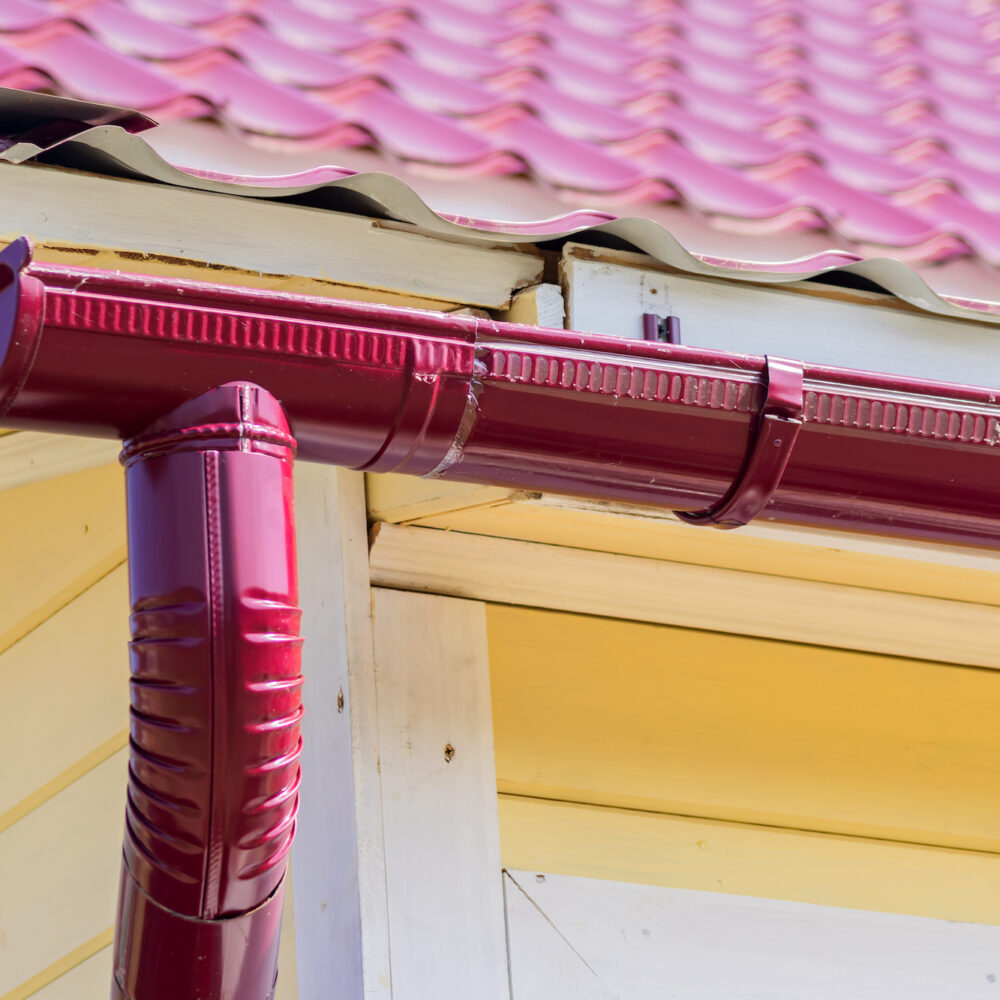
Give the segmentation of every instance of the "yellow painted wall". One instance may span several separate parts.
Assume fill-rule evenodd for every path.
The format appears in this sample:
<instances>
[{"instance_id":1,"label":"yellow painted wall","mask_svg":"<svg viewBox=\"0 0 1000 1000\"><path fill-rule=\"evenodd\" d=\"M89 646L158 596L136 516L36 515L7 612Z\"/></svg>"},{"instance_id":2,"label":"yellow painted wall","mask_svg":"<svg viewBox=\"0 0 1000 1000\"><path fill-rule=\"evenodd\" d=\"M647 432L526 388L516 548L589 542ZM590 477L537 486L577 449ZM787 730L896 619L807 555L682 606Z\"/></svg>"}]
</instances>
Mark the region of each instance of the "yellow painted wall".
<instances>
[{"instance_id":1,"label":"yellow painted wall","mask_svg":"<svg viewBox=\"0 0 1000 1000\"><path fill-rule=\"evenodd\" d=\"M124 491L120 467L111 465L0 492L0 699L0 1000L104 1000L110 987L111 943L121 854L127 750L128 694L127 626L128 600L125 560ZM293 1000L297 996L292 906L285 907L278 1000Z\"/></svg>"},{"instance_id":2,"label":"yellow painted wall","mask_svg":"<svg viewBox=\"0 0 1000 1000\"><path fill-rule=\"evenodd\" d=\"M1000 672L691 630L492 604L488 618L503 860L511 867L994 923L1000 918Z\"/></svg>"}]
</instances>

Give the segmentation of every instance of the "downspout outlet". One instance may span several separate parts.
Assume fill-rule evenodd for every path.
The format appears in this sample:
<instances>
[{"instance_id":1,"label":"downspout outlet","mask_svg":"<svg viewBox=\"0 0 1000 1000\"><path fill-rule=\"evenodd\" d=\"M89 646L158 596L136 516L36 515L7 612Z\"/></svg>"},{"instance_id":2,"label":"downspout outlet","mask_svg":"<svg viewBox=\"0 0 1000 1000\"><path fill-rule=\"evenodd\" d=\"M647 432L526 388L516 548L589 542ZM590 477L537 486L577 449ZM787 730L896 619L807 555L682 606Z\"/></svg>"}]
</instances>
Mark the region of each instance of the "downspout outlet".
<instances>
[{"instance_id":1,"label":"downspout outlet","mask_svg":"<svg viewBox=\"0 0 1000 1000\"><path fill-rule=\"evenodd\" d=\"M299 782L301 682L292 478L294 442L280 405L267 391L249 383L232 383L209 391L184 404L125 443L131 595L131 739L122 876L114 951L113 1000L269 1000L274 993L285 870L294 832Z\"/></svg>"}]
</instances>

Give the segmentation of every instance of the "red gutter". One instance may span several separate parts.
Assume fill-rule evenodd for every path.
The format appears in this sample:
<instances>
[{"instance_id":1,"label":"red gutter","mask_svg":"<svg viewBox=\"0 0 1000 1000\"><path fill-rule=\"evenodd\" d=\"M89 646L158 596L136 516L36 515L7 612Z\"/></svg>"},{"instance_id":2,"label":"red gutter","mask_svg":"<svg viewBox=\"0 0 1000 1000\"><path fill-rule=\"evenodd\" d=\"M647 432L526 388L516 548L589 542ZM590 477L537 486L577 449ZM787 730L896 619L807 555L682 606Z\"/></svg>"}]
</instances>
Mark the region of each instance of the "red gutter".
<instances>
[{"instance_id":1,"label":"red gutter","mask_svg":"<svg viewBox=\"0 0 1000 1000\"><path fill-rule=\"evenodd\" d=\"M301 458L376 471L395 471L693 511L711 508L732 489L748 459L765 396L766 359L687 347L526 327L474 318L97 270L25 264L26 247L19 241L0 255L16 277L0 295L0 425L103 436L127 436L189 397L228 380L245 379L265 386L280 399L295 430ZM804 365L799 435L762 516L772 520L972 545L995 546L1000 526L1000 404L997 390L810 365Z\"/></svg>"},{"instance_id":2,"label":"red gutter","mask_svg":"<svg viewBox=\"0 0 1000 1000\"><path fill-rule=\"evenodd\" d=\"M270 394L252 385L236 384L214 389L186 403L126 443L122 456L126 471L132 616L130 761L122 874L114 955L113 1000L268 1000L275 986L284 876L297 807L301 675L292 497L292 439L280 407Z\"/></svg>"}]
</instances>

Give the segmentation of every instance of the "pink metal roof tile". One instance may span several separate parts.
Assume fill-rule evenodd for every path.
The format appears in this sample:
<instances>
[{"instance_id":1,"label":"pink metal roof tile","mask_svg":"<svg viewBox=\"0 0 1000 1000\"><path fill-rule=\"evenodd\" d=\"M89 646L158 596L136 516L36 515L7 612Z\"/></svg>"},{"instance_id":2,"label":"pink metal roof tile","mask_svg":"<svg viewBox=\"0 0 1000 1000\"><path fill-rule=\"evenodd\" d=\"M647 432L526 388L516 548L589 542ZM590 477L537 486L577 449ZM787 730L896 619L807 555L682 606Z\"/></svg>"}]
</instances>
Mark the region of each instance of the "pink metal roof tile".
<instances>
[{"instance_id":1,"label":"pink metal roof tile","mask_svg":"<svg viewBox=\"0 0 1000 1000\"><path fill-rule=\"evenodd\" d=\"M583 99L612 104L616 104L635 99L648 93L651 88L634 80L601 70L561 52L541 47L521 58L515 65L528 66L545 77L557 87L569 94Z\"/></svg>"},{"instance_id":2,"label":"pink metal roof tile","mask_svg":"<svg viewBox=\"0 0 1000 1000\"><path fill-rule=\"evenodd\" d=\"M510 69L510 59L490 49L476 49L436 34L413 20L403 19L389 25L381 32L385 37L393 40L411 54L417 62L460 79L478 78L483 79L496 76Z\"/></svg>"},{"instance_id":3,"label":"pink metal roof tile","mask_svg":"<svg viewBox=\"0 0 1000 1000\"><path fill-rule=\"evenodd\" d=\"M400 157L443 166L478 166L483 173L508 173L517 171L519 165L487 139L482 138L453 119L416 108L377 80L368 78L316 96L332 109L349 120L363 125L384 147Z\"/></svg>"},{"instance_id":4,"label":"pink metal roof tile","mask_svg":"<svg viewBox=\"0 0 1000 1000\"><path fill-rule=\"evenodd\" d=\"M236 56L219 48L190 59L161 65L177 82L209 97L217 107L223 108L226 118L238 127L249 132L289 139L315 140L321 137L329 137L331 145L359 141L359 134L341 117L295 88L272 82L257 74Z\"/></svg>"},{"instance_id":5,"label":"pink metal roof tile","mask_svg":"<svg viewBox=\"0 0 1000 1000\"><path fill-rule=\"evenodd\" d=\"M754 175L799 203L815 208L848 237L861 243L900 247L923 245L937 235L936 226L917 215L893 204L885 199L840 182L823 170L817 162L805 156L794 156L782 164L753 171Z\"/></svg>"},{"instance_id":6,"label":"pink metal roof tile","mask_svg":"<svg viewBox=\"0 0 1000 1000\"><path fill-rule=\"evenodd\" d=\"M295 45L276 36L254 21L242 18L222 21L208 27L203 33L211 36L217 47L226 47L236 54L250 68L269 80L302 89L331 88L345 84L363 74L330 54Z\"/></svg>"},{"instance_id":7,"label":"pink metal roof tile","mask_svg":"<svg viewBox=\"0 0 1000 1000\"><path fill-rule=\"evenodd\" d=\"M795 211L797 205L786 196L737 170L707 162L664 135L656 135L630 144L619 144L614 147L618 152L641 164L655 176L666 178L684 199L703 211L745 220L772 220L775 228L802 223L807 217ZM794 224L789 217L794 214Z\"/></svg>"},{"instance_id":8,"label":"pink metal roof tile","mask_svg":"<svg viewBox=\"0 0 1000 1000\"><path fill-rule=\"evenodd\" d=\"M86 28L101 41L117 51L150 60L167 60L188 58L211 47L213 43L195 31L181 26L154 20L113 0L77 0L58 4L61 9Z\"/></svg>"},{"instance_id":9,"label":"pink metal roof tile","mask_svg":"<svg viewBox=\"0 0 1000 1000\"><path fill-rule=\"evenodd\" d=\"M184 26L197 26L217 21L231 13L231 5L224 0L122 0L131 8L155 20L170 24L178 24Z\"/></svg>"},{"instance_id":10,"label":"pink metal roof tile","mask_svg":"<svg viewBox=\"0 0 1000 1000\"><path fill-rule=\"evenodd\" d=\"M379 76L399 95L421 109L460 116L482 114L495 108L504 101L479 81L459 79L418 62L394 44L384 43L368 46L346 55L345 59L363 71Z\"/></svg>"},{"instance_id":11,"label":"pink metal roof tile","mask_svg":"<svg viewBox=\"0 0 1000 1000\"><path fill-rule=\"evenodd\" d=\"M350 21L334 20L283 0L257 0L252 9L255 17L276 36L287 42L317 51L334 52L348 51L371 43L379 37L362 26Z\"/></svg>"},{"instance_id":12,"label":"pink metal roof tile","mask_svg":"<svg viewBox=\"0 0 1000 1000\"><path fill-rule=\"evenodd\" d=\"M89 101L133 107L138 110L154 112L161 117L192 117L212 110L201 95L186 88L143 61L111 50L80 26L60 19L33 31L3 33L0 38L5 47L20 54L27 65L43 71L73 95Z\"/></svg>"},{"instance_id":13,"label":"pink metal roof tile","mask_svg":"<svg viewBox=\"0 0 1000 1000\"><path fill-rule=\"evenodd\" d=\"M632 137L650 128L645 119L634 118L620 110L570 95L559 90L533 72L518 73L501 88L506 98L524 103L539 117L554 127L561 135L597 142L613 142Z\"/></svg>"},{"instance_id":14,"label":"pink metal roof tile","mask_svg":"<svg viewBox=\"0 0 1000 1000\"><path fill-rule=\"evenodd\" d=\"M516 155L525 162L542 178L551 184L573 190L624 194L631 200L641 201L648 197L652 189L646 173L640 166L629 163L625 158L615 156L598 145L564 137L554 132L526 109L515 105L510 105L497 112L470 121L471 125L490 138L496 146Z\"/></svg>"},{"instance_id":15,"label":"pink metal roof tile","mask_svg":"<svg viewBox=\"0 0 1000 1000\"><path fill-rule=\"evenodd\" d=\"M34 30L61 18L61 13L49 6L29 0L5 0L0 6L0 32L17 32Z\"/></svg>"},{"instance_id":16,"label":"pink metal roof tile","mask_svg":"<svg viewBox=\"0 0 1000 1000\"><path fill-rule=\"evenodd\" d=\"M523 173L574 202L683 203L727 229L784 232L826 225L835 240L913 260L932 261L969 253L1000 263L996 217L1000 199L1000 6L988 0L0 0L0 83L148 110L158 118L208 116L274 148L325 148L366 144L447 175Z\"/></svg>"},{"instance_id":17,"label":"pink metal roof tile","mask_svg":"<svg viewBox=\"0 0 1000 1000\"><path fill-rule=\"evenodd\" d=\"M466 44L478 46L489 46L523 33L523 28L502 17L484 13L443 0L420 0L418 4L407 5L421 22L444 36Z\"/></svg>"},{"instance_id":18,"label":"pink metal roof tile","mask_svg":"<svg viewBox=\"0 0 1000 1000\"><path fill-rule=\"evenodd\" d=\"M947 231L961 237L982 257L995 264L1000 263L1000 221L994 213L983 211L961 196L950 183L934 180L919 186L910 191L897 194L893 200L918 216L932 222L939 231Z\"/></svg>"}]
</instances>

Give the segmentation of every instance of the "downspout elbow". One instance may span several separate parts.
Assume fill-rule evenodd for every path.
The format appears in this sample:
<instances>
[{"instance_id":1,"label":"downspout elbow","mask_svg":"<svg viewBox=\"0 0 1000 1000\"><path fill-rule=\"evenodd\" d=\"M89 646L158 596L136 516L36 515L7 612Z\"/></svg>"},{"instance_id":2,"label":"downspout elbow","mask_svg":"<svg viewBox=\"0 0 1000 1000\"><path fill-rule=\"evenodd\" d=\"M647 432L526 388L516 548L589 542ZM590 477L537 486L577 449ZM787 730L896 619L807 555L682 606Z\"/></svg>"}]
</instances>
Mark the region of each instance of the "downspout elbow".
<instances>
[{"instance_id":1,"label":"downspout elbow","mask_svg":"<svg viewBox=\"0 0 1000 1000\"><path fill-rule=\"evenodd\" d=\"M113 1000L269 1000L275 985L284 874L294 831L299 779L301 684L292 484L293 441L279 403L253 384L231 384L202 394L127 442L121 457L126 469L132 613L130 759L122 876L115 946Z\"/></svg>"}]
</instances>

